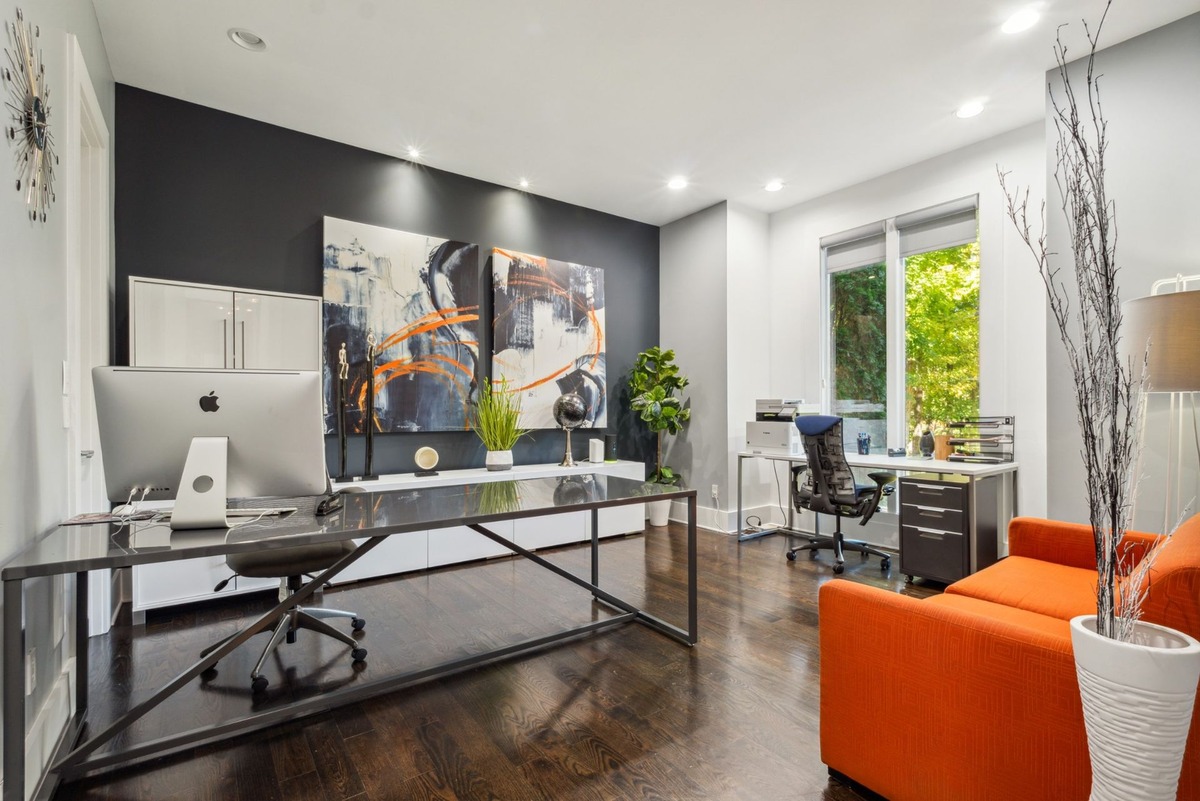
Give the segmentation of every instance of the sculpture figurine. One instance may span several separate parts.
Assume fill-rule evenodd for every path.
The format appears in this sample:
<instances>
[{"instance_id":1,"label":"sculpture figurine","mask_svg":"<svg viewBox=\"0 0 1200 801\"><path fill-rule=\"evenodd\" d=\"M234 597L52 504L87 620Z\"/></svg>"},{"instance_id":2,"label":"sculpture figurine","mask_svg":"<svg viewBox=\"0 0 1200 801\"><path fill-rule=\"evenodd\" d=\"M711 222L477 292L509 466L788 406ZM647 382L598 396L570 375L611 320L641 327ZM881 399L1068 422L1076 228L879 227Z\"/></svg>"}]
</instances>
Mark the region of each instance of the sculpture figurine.
<instances>
[{"instance_id":1,"label":"sculpture figurine","mask_svg":"<svg viewBox=\"0 0 1200 801\"><path fill-rule=\"evenodd\" d=\"M339 463L338 478L346 478L347 446L345 407L349 366L347 358L346 343L343 342L338 353L338 371L336 385L336 421L339 443Z\"/></svg>"}]
</instances>

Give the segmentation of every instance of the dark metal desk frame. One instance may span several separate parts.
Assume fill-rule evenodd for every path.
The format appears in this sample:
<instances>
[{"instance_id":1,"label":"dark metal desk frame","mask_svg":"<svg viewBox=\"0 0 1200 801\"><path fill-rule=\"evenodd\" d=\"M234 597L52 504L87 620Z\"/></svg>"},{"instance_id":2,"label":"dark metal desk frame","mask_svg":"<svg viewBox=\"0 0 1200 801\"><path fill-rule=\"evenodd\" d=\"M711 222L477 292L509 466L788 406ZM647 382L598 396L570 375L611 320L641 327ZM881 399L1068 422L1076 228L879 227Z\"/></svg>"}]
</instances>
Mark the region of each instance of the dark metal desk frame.
<instances>
[{"instance_id":1,"label":"dark metal desk frame","mask_svg":"<svg viewBox=\"0 0 1200 801\"><path fill-rule=\"evenodd\" d=\"M610 476L581 473L570 497L560 501L554 490L562 479L519 479L512 484L542 494L542 501L489 511L483 484L349 495L341 513L317 522L308 509L239 537L239 531L180 532L179 543L137 548L135 529L103 525L58 528L30 546L0 571L4 594L2 664L4 801L25 801L25 733L23 583L26 578L74 573L76 577L75 620L75 708L65 736L33 798L48 798L62 780L127 766L300 718L506 658L528 654L560 642L627 623L639 623L689 646L698 643L696 536L697 492ZM464 525L562 578L590 591L594 600L618 612L612 617L384 678L99 755L94 752L256 634L273 625L284 610L311 597L324 584L392 534ZM88 709L88 571L92 570L367 537L367 541L233 637L102 730L82 741ZM688 618L686 630L662 620L600 588L598 509L670 498L687 502ZM589 510L590 514L590 581L575 575L487 528L488 522Z\"/></svg>"}]
</instances>

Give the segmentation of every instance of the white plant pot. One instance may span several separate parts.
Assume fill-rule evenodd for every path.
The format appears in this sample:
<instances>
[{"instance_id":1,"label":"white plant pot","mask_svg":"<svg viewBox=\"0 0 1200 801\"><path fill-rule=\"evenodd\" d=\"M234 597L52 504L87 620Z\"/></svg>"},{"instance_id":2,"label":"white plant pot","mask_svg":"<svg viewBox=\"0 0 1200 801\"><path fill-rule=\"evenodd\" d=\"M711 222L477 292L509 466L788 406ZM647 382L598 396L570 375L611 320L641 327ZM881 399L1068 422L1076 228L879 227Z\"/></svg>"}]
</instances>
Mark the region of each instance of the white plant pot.
<instances>
[{"instance_id":1,"label":"white plant pot","mask_svg":"<svg viewBox=\"0 0 1200 801\"><path fill-rule=\"evenodd\" d=\"M511 450L497 451L492 451L488 450L485 459L486 469L490 471L499 471L512 469L513 464L513 456Z\"/></svg>"},{"instance_id":2,"label":"white plant pot","mask_svg":"<svg viewBox=\"0 0 1200 801\"><path fill-rule=\"evenodd\" d=\"M1200 642L1184 633L1139 621L1134 643L1121 642L1096 634L1096 615L1073 617L1070 624L1092 769L1091 801L1174 801L1200 674Z\"/></svg>"},{"instance_id":3,"label":"white plant pot","mask_svg":"<svg viewBox=\"0 0 1200 801\"><path fill-rule=\"evenodd\" d=\"M649 515L650 526L661 527L668 525L671 502L670 500L661 500L647 503Z\"/></svg>"}]
</instances>

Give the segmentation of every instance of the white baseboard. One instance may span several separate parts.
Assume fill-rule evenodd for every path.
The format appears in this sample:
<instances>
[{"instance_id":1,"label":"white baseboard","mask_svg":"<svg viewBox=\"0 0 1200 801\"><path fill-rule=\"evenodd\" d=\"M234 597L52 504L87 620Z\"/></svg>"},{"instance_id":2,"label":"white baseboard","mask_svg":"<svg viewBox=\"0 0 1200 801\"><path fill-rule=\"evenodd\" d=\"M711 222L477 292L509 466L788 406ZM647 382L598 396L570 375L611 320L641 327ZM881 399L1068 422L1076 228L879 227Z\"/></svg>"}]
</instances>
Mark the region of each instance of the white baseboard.
<instances>
[{"instance_id":1,"label":"white baseboard","mask_svg":"<svg viewBox=\"0 0 1200 801\"><path fill-rule=\"evenodd\" d=\"M735 519L737 510L724 510L712 507L697 506L697 526L703 529L733 535L737 533L738 523ZM778 524L779 512L776 506L766 505L759 507L743 509L743 518L756 516L767 525ZM687 523L687 506L685 501L672 501L669 517L671 521L683 524Z\"/></svg>"}]
</instances>

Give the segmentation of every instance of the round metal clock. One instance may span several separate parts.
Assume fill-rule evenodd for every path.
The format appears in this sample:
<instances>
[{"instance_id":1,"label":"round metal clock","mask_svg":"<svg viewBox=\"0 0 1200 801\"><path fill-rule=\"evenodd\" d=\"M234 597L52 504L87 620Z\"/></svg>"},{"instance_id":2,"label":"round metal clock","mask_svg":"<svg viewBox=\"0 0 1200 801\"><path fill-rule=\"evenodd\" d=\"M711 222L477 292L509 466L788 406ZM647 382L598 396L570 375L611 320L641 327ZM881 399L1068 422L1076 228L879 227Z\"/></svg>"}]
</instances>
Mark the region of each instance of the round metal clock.
<instances>
[{"instance_id":1,"label":"round metal clock","mask_svg":"<svg viewBox=\"0 0 1200 801\"><path fill-rule=\"evenodd\" d=\"M21 9L16 10L16 21L6 26L10 47L5 49L6 63L0 66L0 72L7 94L6 106L12 119L4 128L5 137L16 147L15 159L17 172L16 189L25 194L25 203L32 220L45 222L48 208L55 198L53 190L54 168L58 163L49 122L50 116L49 94L41 51L34 42L40 37L40 29L25 22Z\"/></svg>"}]
</instances>

